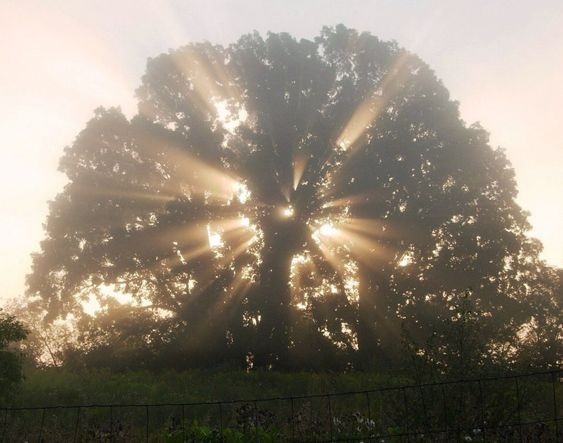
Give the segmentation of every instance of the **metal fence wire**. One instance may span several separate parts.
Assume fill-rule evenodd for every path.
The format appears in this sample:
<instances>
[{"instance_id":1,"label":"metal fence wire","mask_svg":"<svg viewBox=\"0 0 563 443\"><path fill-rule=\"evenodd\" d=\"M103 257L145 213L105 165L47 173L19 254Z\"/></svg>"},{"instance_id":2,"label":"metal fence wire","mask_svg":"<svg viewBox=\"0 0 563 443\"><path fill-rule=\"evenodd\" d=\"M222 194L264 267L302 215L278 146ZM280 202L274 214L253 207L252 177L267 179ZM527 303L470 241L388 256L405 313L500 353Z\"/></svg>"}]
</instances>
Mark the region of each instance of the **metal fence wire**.
<instances>
[{"instance_id":1,"label":"metal fence wire","mask_svg":"<svg viewBox=\"0 0 563 443\"><path fill-rule=\"evenodd\" d=\"M0 408L0 428L3 442L262 442L334 442L338 441L389 442L433 441L512 442L562 442L563 369L543 372L389 387L360 391L245 400L229 400L176 404L94 404L86 405Z\"/></svg>"}]
</instances>

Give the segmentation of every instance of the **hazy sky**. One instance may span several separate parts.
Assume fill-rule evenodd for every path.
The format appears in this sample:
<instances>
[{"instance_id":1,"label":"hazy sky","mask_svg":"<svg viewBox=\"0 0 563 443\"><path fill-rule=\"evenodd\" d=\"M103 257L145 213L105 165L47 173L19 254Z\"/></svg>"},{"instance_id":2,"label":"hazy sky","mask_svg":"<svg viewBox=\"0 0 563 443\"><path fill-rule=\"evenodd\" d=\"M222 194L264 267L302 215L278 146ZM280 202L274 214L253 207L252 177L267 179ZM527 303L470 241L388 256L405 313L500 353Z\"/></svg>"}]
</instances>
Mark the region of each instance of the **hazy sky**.
<instances>
[{"instance_id":1,"label":"hazy sky","mask_svg":"<svg viewBox=\"0 0 563 443\"><path fill-rule=\"evenodd\" d=\"M552 264L563 266L563 237L560 233L563 217L563 1L559 0L318 0L195 1L107 0L0 0L0 184L2 188L0 210L1 247L0 254L1 300L23 294L25 274L30 270L30 253L38 250L49 201L61 190L66 180L57 170L58 160L65 146L70 144L98 106L120 106L129 117L136 111L134 91L144 70L146 59L190 41L206 40L226 44L251 31L286 31L298 37L311 38L325 25L344 24L362 31L368 31L386 40L395 39L403 46L416 52L433 68L460 105L463 118L468 122L480 121L491 133L492 145L503 146L516 169L522 207L531 212L532 233L545 244L544 258Z\"/></svg>"}]
</instances>

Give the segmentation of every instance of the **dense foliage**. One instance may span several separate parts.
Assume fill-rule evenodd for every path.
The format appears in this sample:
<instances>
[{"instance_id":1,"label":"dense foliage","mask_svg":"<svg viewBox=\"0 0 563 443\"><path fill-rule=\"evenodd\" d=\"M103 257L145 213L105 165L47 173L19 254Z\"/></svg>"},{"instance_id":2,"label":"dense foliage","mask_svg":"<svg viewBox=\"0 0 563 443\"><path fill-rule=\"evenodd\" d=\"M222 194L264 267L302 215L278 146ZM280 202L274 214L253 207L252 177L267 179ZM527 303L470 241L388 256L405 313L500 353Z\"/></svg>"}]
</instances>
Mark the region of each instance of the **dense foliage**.
<instances>
[{"instance_id":1,"label":"dense foliage","mask_svg":"<svg viewBox=\"0 0 563 443\"><path fill-rule=\"evenodd\" d=\"M151 59L138 91L139 113L129 121L118 109L99 109L59 163L69 182L50 207L45 236L28 280L28 313L43 320L46 332L72 324L72 340L59 356L74 365L160 368L226 365L285 368L397 367L405 340L422 362L447 372L455 361L469 364L529 362L534 365L554 364L561 359L561 277L538 258L542 245L526 236L530 227L526 215L517 204L514 173L503 151L489 146L487 133L477 125L467 126L459 117L458 107L431 69L413 54L373 36L342 27L325 28L314 41L297 40L287 34L247 35L227 48L207 43L189 45ZM459 330L474 324L471 353L460 348Z\"/></svg>"},{"instance_id":2,"label":"dense foliage","mask_svg":"<svg viewBox=\"0 0 563 443\"><path fill-rule=\"evenodd\" d=\"M0 309L0 402L5 401L6 397L10 394L22 379L22 369L21 358L14 349L10 349L10 345L24 340L27 336L27 332L22 323L10 315L5 314Z\"/></svg>"}]
</instances>

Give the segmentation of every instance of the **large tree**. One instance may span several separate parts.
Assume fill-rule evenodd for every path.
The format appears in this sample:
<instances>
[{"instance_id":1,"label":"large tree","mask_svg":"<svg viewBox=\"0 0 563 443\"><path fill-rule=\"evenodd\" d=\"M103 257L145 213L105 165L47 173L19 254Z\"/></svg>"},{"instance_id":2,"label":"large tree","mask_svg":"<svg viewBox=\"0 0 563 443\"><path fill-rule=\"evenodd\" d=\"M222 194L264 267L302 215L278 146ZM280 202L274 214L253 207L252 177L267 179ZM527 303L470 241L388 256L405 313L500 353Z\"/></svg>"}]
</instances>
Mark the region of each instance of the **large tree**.
<instances>
[{"instance_id":1,"label":"large tree","mask_svg":"<svg viewBox=\"0 0 563 443\"><path fill-rule=\"evenodd\" d=\"M515 202L516 186L512 169L502 150L490 148L487 133L477 125L467 126L460 118L457 105L429 67L413 54L373 36L341 27L325 28L314 41L293 39L289 34L247 35L227 48L207 43L189 45L149 60L140 88L138 114L129 121L118 109L100 109L64 154L60 167L70 181L52 204L40 253L35 255L28 293L45 322L71 317L82 332L75 347L87 354L102 349L137 349L136 362L157 354L161 364L208 365L231 359L249 365L285 367L388 363L396 357L402 328L421 341L451 316L452 298L468 292L481 313L479 335L491 355L518 342L518 334L541 314L553 322L554 302L547 284L538 283L547 270L538 258L538 246L525 235L529 227L525 214ZM102 306L96 317L86 314L94 296Z\"/></svg>"}]
</instances>

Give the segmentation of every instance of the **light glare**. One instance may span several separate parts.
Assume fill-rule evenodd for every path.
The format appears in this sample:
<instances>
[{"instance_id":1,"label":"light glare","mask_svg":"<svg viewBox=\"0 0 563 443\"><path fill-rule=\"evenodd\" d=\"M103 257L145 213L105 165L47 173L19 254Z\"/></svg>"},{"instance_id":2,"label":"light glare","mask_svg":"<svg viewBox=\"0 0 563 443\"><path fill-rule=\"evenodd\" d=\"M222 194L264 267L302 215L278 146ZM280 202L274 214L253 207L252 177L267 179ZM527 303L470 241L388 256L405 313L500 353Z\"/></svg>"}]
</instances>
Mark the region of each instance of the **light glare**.
<instances>
[{"instance_id":1,"label":"light glare","mask_svg":"<svg viewBox=\"0 0 563 443\"><path fill-rule=\"evenodd\" d=\"M288 206L282 210L282 215L285 217L289 218L293 216L294 214L294 210L292 206Z\"/></svg>"},{"instance_id":2,"label":"light glare","mask_svg":"<svg viewBox=\"0 0 563 443\"><path fill-rule=\"evenodd\" d=\"M239 183L236 187L235 191L237 199L238 199L241 204L245 204L250 198L251 197L251 193L247 186L243 183Z\"/></svg>"},{"instance_id":3,"label":"light glare","mask_svg":"<svg viewBox=\"0 0 563 443\"><path fill-rule=\"evenodd\" d=\"M319 229L319 233L323 236L328 237L333 236L337 234L337 230L332 223L324 223Z\"/></svg>"},{"instance_id":4,"label":"light glare","mask_svg":"<svg viewBox=\"0 0 563 443\"><path fill-rule=\"evenodd\" d=\"M221 235L217 232L212 231L209 226L207 227L209 248L213 249L217 249L223 246L223 241Z\"/></svg>"}]
</instances>

